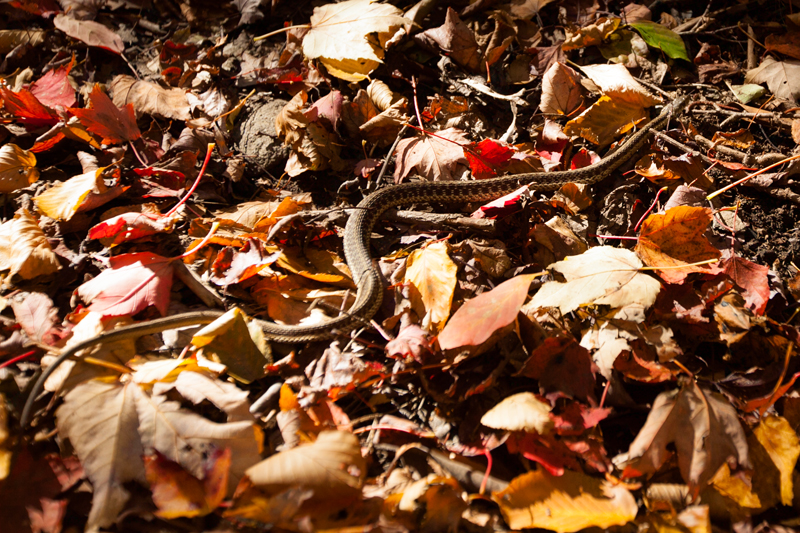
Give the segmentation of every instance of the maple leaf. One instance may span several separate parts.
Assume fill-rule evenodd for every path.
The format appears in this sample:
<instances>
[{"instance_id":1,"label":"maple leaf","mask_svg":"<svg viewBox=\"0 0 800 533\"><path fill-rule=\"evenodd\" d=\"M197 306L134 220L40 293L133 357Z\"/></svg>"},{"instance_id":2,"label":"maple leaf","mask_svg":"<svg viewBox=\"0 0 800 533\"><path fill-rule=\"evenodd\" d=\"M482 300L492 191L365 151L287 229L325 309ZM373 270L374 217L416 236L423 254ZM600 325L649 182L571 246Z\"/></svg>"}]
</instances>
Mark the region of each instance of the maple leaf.
<instances>
[{"instance_id":1,"label":"maple leaf","mask_svg":"<svg viewBox=\"0 0 800 533\"><path fill-rule=\"evenodd\" d=\"M469 162L474 179L484 179L496 176L514 154L515 150L501 142L490 139L483 139L485 140L471 146L471 150L465 150L465 156Z\"/></svg>"},{"instance_id":2,"label":"maple leaf","mask_svg":"<svg viewBox=\"0 0 800 533\"><path fill-rule=\"evenodd\" d=\"M461 146L469 143L464 132L455 128L450 128L436 132L434 135L421 135L401 140L397 147L397 164L394 176L397 183L415 171L424 178L435 180L450 180L455 179L453 173L458 165L467 165L468 161Z\"/></svg>"},{"instance_id":3,"label":"maple leaf","mask_svg":"<svg viewBox=\"0 0 800 533\"><path fill-rule=\"evenodd\" d=\"M743 289L743 295L748 308L752 310L756 315L762 315L766 309L770 293L768 277L769 267L749 261L737 255L732 255L721 262L723 270L737 286Z\"/></svg>"},{"instance_id":4,"label":"maple leaf","mask_svg":"<svg viewBox=\"0 0 800 533\"><path fill-rule=\"evenodd\" d=\"M703 207L678 206L668 209L664 214L652 214L643 222L635 251L648 267L681 267L657 270L660 277L669 283L682 283L690 273L695 272L710 274L718 274L721 269L714 265L689 265L693 263L718 259L721 254L703 235L712 218L712 209Z\"/></svg>"},{"instance_id":5,"label":"maple leaf","mask_svg":"<svg viewBox=\"0 0 800 533\"><path fill-rule=\"evenodd\" d=\"M617 525L624 525L636 517L638 506L634 497L624 486L597 479L577 472L565 471L562 476L554 476L542 470L524 474L514 479L504 491L493 493L492 498L499 506L508 526L515 530L526 528L541 528L563 533L570 533L591 527L607 528Z\"/></svg>"},{"instance_id":6,"label":"maple leaf","mask_svg":"<svg viewBox=\"0 0 800 533\"><path fill-rule=\"evenodd\" d=\"M149 394L138 384L131 382L124 384L92 380L79 385L67 394L63 405L56 411L56 422L60 434L68 439L75 450L93 487L92 509L89 515L87 529L109 526L113 522L130 496L123 484L132 481L146 484L146 472L142 456L156 450L188 471L196 478L203 477L206 452L213 448L219 449L230 448L232 459L230 477L232 483L238 482L246 467L258 461L258 444L252 420L218 424L180 408L179 402L169 401L161 394Z\"/></svg>"},{"instance_id":7,"label":"maple leaf","mask_svg":"<svg viewBox=\"0 0 800 533\"><path fill-rule=\"evenodd\" d=\"M634 303L648 309L653 303L662 285L657 280L639 270L643 265L633 252L608 246L600 246L590 249L584 253L553 264L548 267L564 275L567 283L553 282L544 283L528 305L533 308L538 307L558 307L562 313L567 313L585 305L609 305L618 309Z\"/></svg>"},{"instance_id":8,"label":"maple leaf","mask_svg":"<svg viewBox=\"0 0 800 533\"><path fill-rule=\"evenodd\" d=\"M28 150L24 150L11 142L0 147L0 193L7 194L36 182L39 176L39 172L36 168L36 156Z\"/></svg>"},{"instance_id":9,"label":"maple leaf","mask_svg":"<svg viewBox=\"0 0 800 533\"><path fill-rule=\"evenodd\" d=\"M103 271L96 277L79 286L76 292L84 301L90 303L89 309L107 316L136 315L150 305L154 305L162 315L166 315L169 304L173 272L172 259L148 252L139 252L114 256L109 259L109 268Z\"/></svg>"},{"instance_id":10,"label":"maple leaf","mask_svg":"<svg viewBox=\"0 0 800 533\"><path fill-rule=\"evenodd\" d=\"M141 137L141 133L136 123L136 118L132 104L128 104L121 109L116 106L96 83L89 97L92 107L86 109L70 108L69 112L76 116L89 131L100 136L104 144L116 144L133 141Z\"/></svg>"},{"instance_id":11,"label":"maple leaf","mask_svg":"<svg viewBox=\"0 0 800 533\"><path fill-rule=\"evenodd\" d=\"M666 446L673 443L677 452L679 469L684 480L690 487L690 492L695 495L708 483L722 465L731 460L746 468L750 466L747 441L734 409L721 395L701 389L693 379L684 379L680 389L660 394L654 402L645 424L630 446L628 453L630 460L626 465L622 475L627 478L656 473L672 454Z\"/></svg>"},{"instance_id":12,"label":"maple leaf","mask_svg":"<svg viewBox=\"0 0 800 533\"><path fill-rule=\"evenodd\" d=\"M46 73L38 80L31 85L30 91L41 103L51 108L55 108L59 106L66 108L74 106L76 102L75 90L70 83L68 75L74 65L75 61L74 56L69 64L61 66Z\"/></svg>"},{"instance_id":13,"label":"maple leaf","mask_svg":"<svg viewBox=\"0 0 800 533\"><path fill-rule=\"evenodd\" d=\"M377 3L370 0L349 0L336 4L328 4L315 8L310 20L310 29L303 38L302 47L303 53L309 60L318 58L330 74L348 81L357 82L364 79L383 62L383 46L398 28L412 23L402 16L402 11L389 4ZM368 37L372 34L376 34L378 45Z\"/></svg>"},{"instance_id":14,"label":"maple leaf","mask_svg":"<svg viewBox=\"0 0 800 533\"><path fill-rule=\"evenodd\" d=\"M125 49L124 43L120 37L107 27L97 22L86 20L76 20L66 15L60 13L53 18L53 23L56 28L62 31L70 37L81 41L90 46L99 47L117 54L121 54Z\"/></svg>"},{"instance_id":15,"label":"maple leaf","mask_svg":"<svg viewBox=\"0 0 800 533\"><path fill-rule=\"evenodd\" d=\"M92 227L88 233L88 239L99 239L104 246L111 247L126 242L161 233L169 233L173 230L174 218L158 214L138 213L124 213L106 220Z\"/></svg>"},{"instance_id":16,"label":"maple leaf","mask_svg":"<svg viewBox=\"0 0 800 533\"><path fill-rule=\"evenodd\" d=\"M5 110L24 122L27 127L34 128L54 125L59 121L59 117L57 113L44 105L27 89L23 89L16 93L12 91L4 86L0 86L0 95L2 95Z\"/></svg>"}]
</instances>

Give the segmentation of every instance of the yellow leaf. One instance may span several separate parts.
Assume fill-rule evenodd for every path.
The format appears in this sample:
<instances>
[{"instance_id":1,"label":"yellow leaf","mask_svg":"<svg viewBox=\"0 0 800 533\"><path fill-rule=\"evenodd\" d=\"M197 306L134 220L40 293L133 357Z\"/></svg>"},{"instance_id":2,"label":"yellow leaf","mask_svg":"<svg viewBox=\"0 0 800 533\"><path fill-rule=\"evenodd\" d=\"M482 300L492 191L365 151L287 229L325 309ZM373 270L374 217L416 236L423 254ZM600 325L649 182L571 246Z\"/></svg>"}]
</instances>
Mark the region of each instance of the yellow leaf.
<instances>
[{"instance_id":1,"label":"yellow leaf","mask_svg":"<svg viewBox=\"0 0 800 533\"><path fill-rule=\"evenodd\" d=\"M102 174L106 167L102 167L71 178L64 182L59 183L33 199L39 210L51 218L58 220L70 220L91 193L102 194L108 190L102 179Z\"/></svg>"},{"instance_id":2,"label":"yellow leaf","mask_svg":"<svg viewBox=\"0 0 800 533\"><path fill-rule=\"evenodd\" d=\"M17 274L23 279L32 279L38 276L52 274L59 269L60 265L43 232L39 227L35 218L26 209L19 209L13 219L0 225L0 271L9 270L9 278Z\"/></svg>"},{"instance_id":3,"label":"yellow leaf","mask_svg":"<svg viewBox=\"0 0 800 533\"><path fill-rule=\"evenodd\" d=\"M608 145L617 135L625 132L647 116L643 107L618 99L612 99L609 95L605 95L580 115L566 124L563 131L568 135L575 135L580 136L595 144L602 146Z\"/></svg>"},{"instance_id":4,"label":"yellow leaf","mask_svg":"<svg viewBox=\"0 0 800 533\"><path fill-rule=\"evenodd\" d=\"M800 455L800 445L797 434L785 418L778 416L767 416L754 430L754 434L776 466L780 473L780 488L781 500L784 505L791 505L793 497L793 482L792 477L795 465Z\"/></svg>"},{"instance_id":5,"label":"yellow leaf","mask_svg":"<svg viewBox=\"0 0 800 533\"><path fill-rule=\"evenodd\" d=\"M39 174L36 168L36 157L32 152L20 148L14 144L10 143L0 147L0 193L7 194L15 191L37 181Z\"/></svg>"},{"instance_id":6,"label":"yellow leaf","mask_svg":"<svg viewBox=\"0 0 800 533\"><path fill-rule=\"evenodd\" d=\"M412 305L419 315L426 318L423 322L429 324L429 329L437 333L444 325L449 316L456 283L457 267L450 258L448 254L448 245L444 242L436 242L421 250L416 250L408 256L405 281L414 285L418 292L412 292Z\"/></svg>"},{"instance_id":7,"label":"yellow leaf","mask_svg":"<svg viewBox=\"0 0 800 533\"><path fill-rule=\"evenodd\" d=\"M577 472L567 471L561 477L553 476L542 470L524 474L514 479L505 490L493 494L493 499L497 502L506 521L511 529L542 528L562 533L570 533L589 527L606 528L617 525L624 525L635 518L638 510L635 498L627 489L620 485L615 486L604 480L594 478Z\"/></svg>"}]
</instances>

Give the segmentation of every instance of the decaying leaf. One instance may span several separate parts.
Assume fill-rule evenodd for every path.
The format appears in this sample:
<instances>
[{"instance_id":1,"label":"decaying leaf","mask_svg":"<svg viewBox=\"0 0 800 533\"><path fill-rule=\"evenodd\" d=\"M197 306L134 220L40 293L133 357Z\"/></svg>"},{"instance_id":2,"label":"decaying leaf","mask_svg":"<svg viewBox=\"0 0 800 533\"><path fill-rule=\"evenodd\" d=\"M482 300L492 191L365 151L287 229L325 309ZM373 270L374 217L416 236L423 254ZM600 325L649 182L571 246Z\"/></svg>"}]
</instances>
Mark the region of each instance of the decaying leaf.
<instances>
[{"instance_id":1,"label":"decaying leaf","mask_svg":"<svg viewBox=\"0 0 800 533\"><path fill-rule=\"evenodd\" d=\"M107 27L97 22L86 20L77 20L60 13L53 20L54 25L69 36L79 40L91 46L99 47L115 53L120 54L125 51L125 45L121 38L115 33Z\"/></svg>"}]
</instances>

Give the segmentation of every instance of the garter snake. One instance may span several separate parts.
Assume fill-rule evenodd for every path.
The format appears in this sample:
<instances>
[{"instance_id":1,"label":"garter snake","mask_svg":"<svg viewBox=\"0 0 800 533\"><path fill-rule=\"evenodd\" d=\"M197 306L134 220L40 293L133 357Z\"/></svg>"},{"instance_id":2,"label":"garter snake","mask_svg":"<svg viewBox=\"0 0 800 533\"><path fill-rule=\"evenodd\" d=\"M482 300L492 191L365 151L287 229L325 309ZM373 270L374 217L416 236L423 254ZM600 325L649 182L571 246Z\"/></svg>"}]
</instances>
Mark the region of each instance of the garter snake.
<instances>
[{"instance_id":1,"label":"garter snake","mask_svg":"<svg viewBox=\"0 0 800 533\"><path fill-rule=\"evenodd\" d=\"M413 182L380 189L360 202L346 224L344 235L344 249L346 260L358 288L355 302L347 313L320 324L302 325L283 325L261 320L255 320L267 337L277 342L298 343L327 339L355 328L359 322L372 317L381 305L383 289L377 270L373 266L369 248L369 242L374 225L385 211L394 207L417 203L448 203L487 202L514 191L524 184L533 184L537 191L554 191L567 183L594 184L606 178L643 146L652 131L663 128L672 116L677 116L688 104L688 97L683 96L666 105L659 115L631 136L614 151L597 163L583 168L565 171L525 173L483 180L461 181ZM79 351L102 342L111 342L175 328L210 323L223 314L221 311L199 311L170 316L113 330L79 343L64 351L43 373L32 389L21 418L21 425L25 426L30 417L33 400L39 394L45 381L63 361L72 357Z\"/></svg>"}]
</instances>

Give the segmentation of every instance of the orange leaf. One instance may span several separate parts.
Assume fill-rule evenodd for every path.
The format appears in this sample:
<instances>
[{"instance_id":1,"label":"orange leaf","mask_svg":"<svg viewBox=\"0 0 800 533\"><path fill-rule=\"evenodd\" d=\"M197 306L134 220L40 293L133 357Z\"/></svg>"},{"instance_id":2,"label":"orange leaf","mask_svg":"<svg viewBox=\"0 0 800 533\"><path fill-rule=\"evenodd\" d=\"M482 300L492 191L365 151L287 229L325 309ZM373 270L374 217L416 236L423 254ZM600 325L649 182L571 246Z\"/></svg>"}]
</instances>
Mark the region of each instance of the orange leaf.
<instances>
[{"instance_id":1,"label":"orange leaf","mask_svg":"<svg viewBox=\"0 0 800 533\"><path fill-rule=\"evenodd\" d=\"M670 208L666 213L650 215L643 224L635 251L645 264L654 267L682 267L657 270L664 282L681 284L691 272L698 272L709 274L717 274L722 270L716 265L702 265L688 266L692 263L718 259L721 254L703 235L712 217L712 210L708 208L684 206Z\"/></svg>"},{"instance_id":2,"label":"orange leaf","mask_svg":"<svg viewBox=\"0 0 800 533\"><path fill-rule=\"evenodd\" d=\"M83 125L91 132L101 136L103 144L115 144L133 141L139 138L141 134L136 122L135 112L132 104L128 104L122 108L117 108L110 99L102 90L97 83L88 97L93 105L90 109L69 108L69 111L78 118Z\"/></svg>"}]
</instances>

